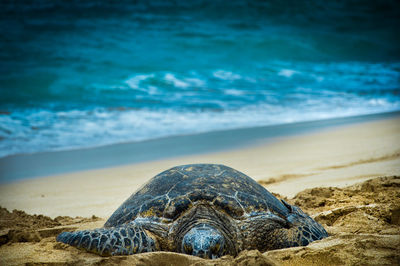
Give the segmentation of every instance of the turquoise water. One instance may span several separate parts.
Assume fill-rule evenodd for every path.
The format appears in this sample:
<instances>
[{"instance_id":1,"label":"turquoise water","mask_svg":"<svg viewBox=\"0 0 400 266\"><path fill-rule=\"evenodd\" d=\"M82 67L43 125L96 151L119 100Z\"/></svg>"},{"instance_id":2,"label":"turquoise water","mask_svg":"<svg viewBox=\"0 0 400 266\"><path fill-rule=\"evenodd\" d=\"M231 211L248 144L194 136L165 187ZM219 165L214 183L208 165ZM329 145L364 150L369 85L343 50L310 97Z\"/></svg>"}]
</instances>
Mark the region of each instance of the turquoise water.
<instances>
[{"instance_id":1,"label":"turquoise water","mask_svg":"<svg viewBox=\"0 0 400 266\"><path fill-rule=\"evenodd\" d=\"M146 1L107 3L92 0L81 3L77 1L4 1L0 2L0 157L15 154L98 146L129 141L139 141L173 135L191 134L225 129L269 125L400 110L400 5L395 1L311 1L228 1L194 1L178 4L166 1Z\"/></svg>"}]
</instances>

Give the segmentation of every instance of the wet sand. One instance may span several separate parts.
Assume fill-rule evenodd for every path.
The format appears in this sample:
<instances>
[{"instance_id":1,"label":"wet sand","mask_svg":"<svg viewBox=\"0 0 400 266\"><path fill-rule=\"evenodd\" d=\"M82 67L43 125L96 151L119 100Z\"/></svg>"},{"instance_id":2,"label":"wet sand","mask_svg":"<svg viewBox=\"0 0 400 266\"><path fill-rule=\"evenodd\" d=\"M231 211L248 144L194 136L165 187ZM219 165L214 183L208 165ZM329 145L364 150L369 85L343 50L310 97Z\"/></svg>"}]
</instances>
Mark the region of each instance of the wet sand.
<instances>
[{"instance_id":1,"label":"wet sand","mask_svg":"<svg viewBox=\"0 0 400 266\"><path fill-rule=\"evenodd\" d=\"M305 265L382 264L395 265L400 263L400 136L400 117L396 116L371 121L365 120L344 125L338 125L299 135L275 138L274 142L258 140L251 145L227 151L177 157L135 164L19 181L0 186L0 205L6 209L0 209L0 264L46 263L79 264L107 263L164 265L175 264L188 265L192 264L225 265L235 264L262 265ZM322 224L330 234L329 238L315 242L306 247L292 248L261 253L257 251L245 251L236 258L224 257L214 262L180 254L160 252L130 256L104 258L55 242L55 237L60 231L101 227L111 213L142 184L158 173L173 166L187 163L222 163L241 171L255 179L271 192L299 206Z\"/></svg>"}]
</instances>

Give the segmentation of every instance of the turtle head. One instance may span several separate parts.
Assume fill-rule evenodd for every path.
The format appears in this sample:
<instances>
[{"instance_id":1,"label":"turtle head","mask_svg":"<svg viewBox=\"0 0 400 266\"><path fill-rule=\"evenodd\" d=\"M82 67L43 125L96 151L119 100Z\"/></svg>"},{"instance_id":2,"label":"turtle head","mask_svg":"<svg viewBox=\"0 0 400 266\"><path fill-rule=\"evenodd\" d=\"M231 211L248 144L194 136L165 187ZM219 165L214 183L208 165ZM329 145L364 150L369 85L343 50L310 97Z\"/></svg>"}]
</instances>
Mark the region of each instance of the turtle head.
<instances>
[{"instance_id":1,"label":"turtle head","mask_svg":"<svg viewBox=\"0 0 400 266\"><path fill-rule=\"evenodd\" d=\"M209 225L201 224L197 225L187 232L183 238L182 245L182 249L184 253L204 258L208 258L213 259L217 258L223 255L225 247L225 241L224 237L220 232L220 231Z\"/></svg>"}]
</instances>

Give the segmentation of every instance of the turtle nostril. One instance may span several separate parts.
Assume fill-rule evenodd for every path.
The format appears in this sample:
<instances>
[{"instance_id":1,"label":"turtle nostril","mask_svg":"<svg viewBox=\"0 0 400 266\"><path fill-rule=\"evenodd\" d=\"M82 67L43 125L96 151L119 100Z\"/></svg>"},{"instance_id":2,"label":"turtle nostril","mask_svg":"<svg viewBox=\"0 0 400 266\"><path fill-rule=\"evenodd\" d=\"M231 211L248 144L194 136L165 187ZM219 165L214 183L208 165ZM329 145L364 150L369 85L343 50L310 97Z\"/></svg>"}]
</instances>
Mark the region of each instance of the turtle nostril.
<instances>
[{"instance_id":1,"label":"turtle nostril","mask_svg":"<svg viewBox=\"0 0 400 266\"><path fill-rule=\"evenodd\" d=\"M184 245L184 252L187 254L192 255L193 253L193 247L190 245Z\"/></svg>"},{"instance_id":2,"label":"turtle nostril","mask_svg":"<svg viewBox=\"0 0 400 266\"><path fill-rule=\"evenodd\" d=\"M215 245L211 248L211 252L214 254L217 254L220 248L220 246L221 245L217 244Z\"/></svg>"}]
</instances>

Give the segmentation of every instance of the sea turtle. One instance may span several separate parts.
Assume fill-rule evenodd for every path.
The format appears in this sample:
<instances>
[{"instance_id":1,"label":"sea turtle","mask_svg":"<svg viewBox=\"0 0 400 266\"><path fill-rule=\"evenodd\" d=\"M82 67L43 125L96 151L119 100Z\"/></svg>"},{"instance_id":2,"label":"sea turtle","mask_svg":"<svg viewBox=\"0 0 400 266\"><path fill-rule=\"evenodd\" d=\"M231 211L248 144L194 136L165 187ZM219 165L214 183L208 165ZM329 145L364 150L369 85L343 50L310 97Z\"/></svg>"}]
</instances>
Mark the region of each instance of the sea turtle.
<instances>
[{"instance_id":1,"label":"sea turtle","mask_svg":"<svg viewBox=\"0 0 400 266\"><path fill-rule=\"evenodd\" d=\"M206 164L192 164L172 168L157 175L124 202L105 223L104 228L74 232L63 232L56 237L58 241L105 256L114 255L124 255L155 251L169 251L185 253L205 258L216 258L228 254L235 256L241 251L247 249L257 249L261 251L297 246L303 246L328 236L323 227L297 207L278 199L251 178L240 172L224 165Z\"/></svg>"}]
</instances>

